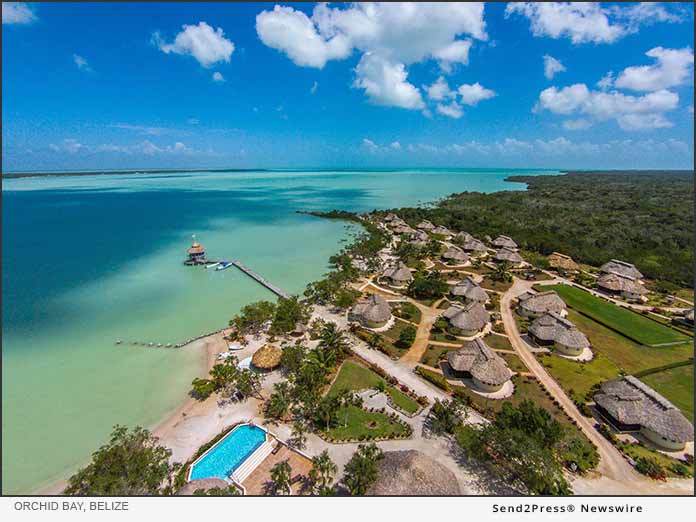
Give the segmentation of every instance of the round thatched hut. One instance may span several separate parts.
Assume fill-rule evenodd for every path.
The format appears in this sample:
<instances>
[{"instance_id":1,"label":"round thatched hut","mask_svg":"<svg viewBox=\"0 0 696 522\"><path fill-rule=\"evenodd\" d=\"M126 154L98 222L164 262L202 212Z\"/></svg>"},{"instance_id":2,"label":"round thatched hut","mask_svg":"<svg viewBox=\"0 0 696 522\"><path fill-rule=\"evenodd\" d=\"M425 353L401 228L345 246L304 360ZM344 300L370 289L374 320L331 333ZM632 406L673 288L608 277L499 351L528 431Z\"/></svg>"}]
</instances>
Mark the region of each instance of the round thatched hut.
<instances>
[{"instance_id":1,"label":"round thatched hut","mask_svg":"<svg viewBox=\"0 0 696 522\"><path fill-rule=\"evenodd\" d=\"M384 457L379 464L379 475L377 480L368 491L367 495L382 496L436 496L445 495L454 496L461 495L461 491L455 475L449 469L430 457L419 451L412 450L384 452Z\"/></svg>"},{"instance_id":2,"label":"round thatched hut","mask_svg":"<svg viewBox=\"0 0 696 522\"><path fill-rule=\"evenodd\" d=\"M348 317L349 321L355 321L369 328L379 328L385 326L391 317L391 309L385 298L376 294L372 294L363 301L356 303L349 312Z\"/></svg>"},{"instance_id":3,"label":"round thatched hut","mask_svg":"<svg viewBox=\"0 0 696 522\"><path fill-rule=\"evenodd\" d=\"M252 357L252 363L254 367L265 370L272 370L280 365L282 350L278 347L273 345L267 344L255 352Z\"/></svg>"}]
</instances>

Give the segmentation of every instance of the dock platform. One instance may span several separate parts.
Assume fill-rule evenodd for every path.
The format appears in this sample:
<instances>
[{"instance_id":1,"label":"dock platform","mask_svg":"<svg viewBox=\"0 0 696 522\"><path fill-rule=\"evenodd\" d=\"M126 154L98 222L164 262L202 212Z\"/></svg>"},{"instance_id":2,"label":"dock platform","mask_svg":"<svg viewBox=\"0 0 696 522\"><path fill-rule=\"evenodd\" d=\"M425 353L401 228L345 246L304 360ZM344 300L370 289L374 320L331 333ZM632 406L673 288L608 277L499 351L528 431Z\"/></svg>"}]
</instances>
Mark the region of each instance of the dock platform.
<instances>
[{"instance_id":1,"label":"dock platform","mask_svg":"<svg viewBox=\"0 0 696 522\"><path fill-rule=\"evenodd\" d=\"M284 299L288 299L290 296L282 290L276 286L272 284L256 273L238 261L232 261L232 264L272 292Z\"/></svg>"}]
</instances>

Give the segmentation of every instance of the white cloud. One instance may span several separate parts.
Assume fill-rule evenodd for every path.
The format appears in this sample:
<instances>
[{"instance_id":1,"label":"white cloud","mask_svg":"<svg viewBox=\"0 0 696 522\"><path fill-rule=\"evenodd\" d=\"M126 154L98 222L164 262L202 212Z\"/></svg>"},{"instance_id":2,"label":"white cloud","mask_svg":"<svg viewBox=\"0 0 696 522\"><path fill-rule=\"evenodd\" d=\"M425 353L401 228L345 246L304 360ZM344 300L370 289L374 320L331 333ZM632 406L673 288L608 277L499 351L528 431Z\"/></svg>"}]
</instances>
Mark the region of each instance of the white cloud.
<instances>
[{"instance_id":1,"label":"white cloud","mask_svg":"<svg viewBox=\"0 0 696 522\"><path fill-rule=\"evenodd\" d=\"M589 128L593 125L589 120L580 118L581 119L565 120L562 125L564 129L571 130L584 130Z\"/></svg>"},{"instance_id":2,"label":"white cloud","mask_svg":"<svg viewBox=\"0 0 696 522\"><path fill-rule=\"evenodd\" d=\"M459 119L463 114L462 108L455 100L449 104L438 104L436 108L437 112L444 115L455 119Z\"/></svg>"},{"instance_id":3,"label":"white cloud","mask_svg":"<svg viewBox=\"0 0 696 522\"><path fill-rule=\"evenodd\" d=\"M651 128L659 128L671 125L664 117L663 113L677 108L679 98L677 94L666 90L657 91L641 96L631 96L615 91L606 92L600 91L590 91L585 84L575 84L558 90L555 86L541 91L535 110L548 110L553 113L565 115L576 114L583 114L599 121L615 119L624 130L637 130Z\"/></svg>"},{"instance_id":4,"label":"white cloud","mask_svg":"<svg viewBox=\"0 0 696 522\"><path fill-rule=\"evenodd\" d=\"M607 90L607 89L611 88L614 82L614 75L613 71L609 71L596 83L597 87L603 90Z\"/></svg>"},{"instance_id":5,"label":"white cloud","mask_svg":"<svg viewBox=\"0 0 696 522\"><path fill-rule=\"evenodd\" d=\"M454 63L468 64L469 50L472 44L470 39L461 39L462 34L481 40L487 39L483 16L484 8L482 3L390 3L368 2L351 4L345 8L335 8L323 3L316 6L311 17L290 7L276 5L272 11L263 11L256 16L257 33L264 44L286 54L298 66L323 68L328 61L346 58L355 50L363 54L356 70L357 77L353 85L364 89L372 102L382 105L413 109L424 109L420 91L406 80L408 65L427 60L436 60L444 72L450 72Z\"/></svg>"},{"instance_id":6,"label":"white cloud","mask_svg":"<svg viewBox=\"0 0 696 522\"><path fill-rule=\"evenodd\" d=\"M356 75L354 86L364 89L370 101L378 105L393 106L408 109L421 109L425 107L420 91L412 84L407 81L407 74L404 64L398 63L391 63L377 55L365 53L355 69Z\"/></svg>"},{"instance_id":7,"label":"white cloud","mask_svg":"<svg viewBox=\"0 0 696 522\"><path fill-rule=\"evenodd\" d=\"M544 66L544 75L548 80L552 79L557 73L565 71L566 67L557 59L547 54L543 56Z\"/></svg>"},{"instance_id":8,"label":"white cloud","mask_svg":"<svg viewBox=\"0 0 696 522\"><path fill-rule=\"evenodd\" d=\"M460 96L461 103L474 106L478 104L480 101L492 98L496 95L494 91L485 88L477 82L474 84L464 84L459 87L457 91Z\"/></svg>"},{"instance_id":9,"label":"white cloud","mask_svg":"<svg viewBox=\"0 0 696 522\"><path fill-rule=\"evenodd\" d=\"M619 74L614 83L615 87L641 91L653 91L678 86L685 83L691 78L694 62L694 56L691 48L675 49L667 49L660 47L655 47L644 54L649 57L654 58L656 63L649 65L628 67Z\"/></svg>"},{"instance_id":10,"label":"white cloud","mask_svg":"<svg viewBox=\"0 0 696 522\"><path fill-rule=\"evenodd\" d=\"M26 3L20 2L2 2L2 24L29 24L35 21L36 17L33 11Z\"/></svg>"},{"instance_id":11,"label":"white cloud","mask_svg":"<svg viewBox=\"0 0 696 522\"><path fill-rule=\"evenodd\" d=\"M78 68L79 69L86 72L91 72L92 70L88 63L86 59L79 55L75 54L73 54L73 60L75 64Z\"/></svg>"},{"instance_id":12,"label":"white cloud","mask_svg":"<svg viewBox=\"0 0 696 522\"><path fill-rule=\"evenodd\" d=\"M220 83L225 82L224 76L219 72L218 73L217 71L212 74L212 79L214 82L218 82Z\"/></svg>"},{"instance_id":13,"label":"white cloud","mask_svg":"<svg viewBox=\"0 0 696 522\"><path fill-rule=\"evenodd\" d=\"M76 140L71 138L62 140L64 141L57 145L52 143L48 145L50 149L56 152L66 152L70 154L75 154L85 149L85 146Z\"/></svg>"},{"instance_id":14,"label":"white cloud","mask_svg":"<svg viewBox=\"0 0 696 522\"><path fill-rule=\"evenodd\" d=\"M637 32L641 25L649 25L659 22L681 22L685 18L669 11L661 3L640 3L636 5L604 7L598 2L513 2L507 5L505 13L506 17L515 14L523 15L530 20L532 33L536 36L547 36L555 39L567 37L575 44L590 43L612 43L626 35Z\"/></svg>"},{"instance_id":15,"label":"white cloud","mask_svg":"<svg viewBox=\"0 0 696 522\"><path fill-rule=\"evenodd\" d=\"M177 34L173 43L166 43L158 32L153 34L152 41L160 50L167 54L172 53L192 56L204 67L208 68L218 62L229 62L235 47L233 42L224 37L224 31L219 26L216 30L202 20L198 25L182 25L182 31Z\"/></svg>"},{"instance_id":16,"label":"white cloud","mask_svg":"<svg viewBox=\"0 0 696 522\"><path fill-rule=\"evenodd\" d=\"M443 76L440 76L432 85L428 86L424 86L424 90L425 90L429 99L436 101L441 101L446 99L455 97L456 93L450 90L450 88L447 82Z\"/></svg>"},{"instance_id":17,"label":"white cloud","mask_svg":"<svg viewBox=\"0 0 696 522\"><path fill-rule=\"evenodd\" d=\"M314 81L313 84L310 89L310 94L314 95L317 91L319 85L317 81Z\"/></svg>"},{"instance_id":18,"label":"white cloud","mask_svg":"<svg viewBox=\"0 0 696 522\"><path fill-rule=\"evenodd\" d=\"M198 125L200 122L200 120L196 118L189 118L188 120L187 118L187 123L191 125Z\"/></svg>"},{"instance_id":19,"label":"white cloud","mask_svg":"<svg viewBox=\"0 0 696 522\"><path fill-rule=\"evenodd\" d=\"M369 152L374 152L378 151L380 147L371 140L367 138L363 138L361 143L363 147L367 148Z\"/></svg>"},{"instance_id":20,"label":"white cloud","mask_svg":"<svg viewBox=\"0 0 696 522\"><path fill-rule=\"evenodd\" d=\"M402 148L400 142L396 141L395 141L390 144L390 148L394 150L399 150Z\"/></svg>"},{"instance_id":21,"label":"white cloud","mask_svg":"<svg viewBox=\"0 0 696 522\"><path fill-rule=\"evenodd\" d=\"M141 125L137 125L121 123L117 123L108 125L108 127L113 128L124 130L133 131L139 134L143 135L147 135L151 136L160 135L171 131L172 129L161 127Z\"/></svg>"}]
</instances>

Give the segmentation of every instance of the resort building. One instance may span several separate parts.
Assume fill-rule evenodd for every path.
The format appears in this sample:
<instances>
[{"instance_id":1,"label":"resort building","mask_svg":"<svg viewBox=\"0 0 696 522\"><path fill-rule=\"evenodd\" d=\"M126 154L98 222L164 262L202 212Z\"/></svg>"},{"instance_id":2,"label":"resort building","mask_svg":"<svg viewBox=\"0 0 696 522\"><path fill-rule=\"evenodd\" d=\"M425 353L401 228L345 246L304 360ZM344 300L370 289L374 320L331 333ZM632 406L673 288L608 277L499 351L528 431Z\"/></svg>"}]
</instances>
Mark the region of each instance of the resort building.
<instances>
[{"instance_id":1,"label":"resort building","mask_svg":"<svg viewBox=\"0 0 696 522\"><path fill-rule=\"evenodd\" d=\"M483 392L494 392L500 390L506 382L510 380L513 374L503 359L497 354L481 339L477 338L471 341L467 341L460 350L449 352L447 360L454 377L471 378L475 386Z\"/></svg>"},{"instance_id":2,"label":"resort building","mask_svg":"<svg viewBox=\"0 0 696 522\"><path fill-rule=\"evenodd\" d=\"M546 291L545 292L535 293L526 292L518 297L518 313L523 316L535 318L547 313L555 313L562 316L566 314L566 307L565 303L555 291Z\"/></svg>"},{"instance_id":3,"label":"resort building","mask_svg":"<svg viewBox=\"0 0 696 522\"><path fill-rule=\"evenodd\" d=\"M469 263L469 256L460 248L453 245L448 248L442 255L441 257L446 261L456 265L463 265Z\"/></svg>"},{"instance_id":4,"label":"resort building","mask_svg":"<svg viewBox=\"0 0 696 522\"><path fill-rule=\"evenodd\" d=\"M417 226L417 228L422 230L429 231L433 230L436 226L434 224L427 220L422 220Z\"/></svg>"},{"instance_id":5,"label":"resort building","mask_svg":"<svg viewBox=\"0 0 696 522\"><path fill-rule=\"evenodd\" d=\"M640 280L643 278L643 274L632 264L619 260L613 259L600 267L600 272L607 274L617 274L626 277L632 278L636 280Z\"/></svg>"},{"instance_id":6,"label":"resort building","mask_svg":"<svg viewBox=\"0 0 696 522\"><path fill-rule=\"evenodd\" d=\"M194 241L187 251L188 257L184 264L191 265L198 265L207 263L204 247L198 242Z\"/></svg>"},{"instance_id":7,"label":"resort building","mask_svg":"<svg viewBox=\"0 0 696 522\"><path fill-rule=\"evenodd\" d=\"M462 298L467 301L474 301L484 303L488 301L489 297L486 291L482 288L470 277L467 277L451 288L450 293L454 298Z\"/></svg>"},{"instance_id":8,"label":"resort building","mask_svg":"<svg viewBox=\"0 0 696 522\"><path fill-rule=\"evenodd\" d=\"M461 244L465 243L474 239L469 233L462 231L458 233L457 233L454 239L456 241L460 244Z\"/></svg>"},{"instance_id":9,"label":"resort building","mask_svg":"<svg viewBox=\"0 0 696 522\"><path fill-rule=\"evenodd\" d=\"M399 223L395 225L394 225L392 229L392 230L394 234L403 235L411 235L416 233L416 231L411 227L405 223Z\"/></svg>"},{"instance_id":10,"label":"resort building","mask_svg":"<svg viewBox=\"0 0 696 522\"><path fill-rule=\"evenodd\" d=\"M413 277L411 272L403 262L399 261L396 265L388 268L383 273L383 278L387 279L392 286L403 287L413 280Z\"/></svg>"},{"instance_id":11,"label":"resort building","mask_svg":"<svg viewBox=\"0 0 696 522\"><path fill-rule=\"evenodd\" d=\"M524 261L522 257L514 250L504 247L497 251L494 257L494 261L502 263L503 262L509 263L515 267L520 267L524 265Z\"/></svg>"},{"instance_id":12,"label":"resort building","mask_svg":"<svg viewBox=\"0 0 696 522\"><path fill-rule=\"evenodd\" d=\"M448 330L454 335L469 337L479 334L486 326L490 321L490 315L479 301L472 301L463 305L452 305L444 312L443 317L449 321Z\"/></svg>"},{"instance_id":13,"label":"resort building","mask_svg":"<svg viewBox=\"0 0 696 522\"><path fill-rule=\"evenodd\" d=\"M470 240L466 241L462 244L462 248L469 253L474 256L478 255L485 254L488 250L484 243L477 239L471 238Z\"/></svg>"},{"instance_id":14,"label":"resort building","mask_svg":"<svg viewBox=\"0 0 696 522\"><path fill-rule=\"evenodd\" d=\"M430 239L427 233L422 230L416 230L414 234L412 234L409 243L418 246L423 246L427 245Z\"/></svg>"},{"instance_id":15,"label":"resort building","mask_svg":"<svg viewBox=\"0 0 696 522\"><path fill-rule=\"evenodd\" d=\"M507 248L513 250L517 250L518 246L514 240L509 237L504 235L499 235L496 239L492 241L493 246L497 248Z\"/></svg>"},{"instance_id":16,"label":"resort building","mask_svg":"<svg viewBox=\"0 0 696 522\"><path fill-rule=\"evenodd\" d=\"M432 233L443 236L448 237L452 236L453 234L450 230L443 226L436 226L432 231Z\"/></svg>"},{"instance_id":17,"label":"resort building","mask_svg":"<svg viewBox=\"0 0 696 522\"><path fill-rule=\"evenodd\" d=\"M389 213L385 216L384 221L384 222L389 224L395 220L400 220L400 219L396 214L392 213Z\"/></svg>"},{"instance_id":18,"label":"resort building","mask_svg":"<svg viewBox=\"0 0 696 522\"><path fill-rule=\"evenodd\" d=\"M548 262L550 267L556 269L561 269L567 272L579 272L579 266L571 257L558 252L554 252L547 257Z\"/></svg>"},{"instance_id":19,"label":"resort building","mask_svg":"<svg viewBox=\"0 0 696 522\"><path fill-rule=\"evenodd\" d=\"M610 294L619 296L628 300L641 300L648 291L638 280L628 276L623 276L617 273L605 273L598 278L597 283L598 288Z\"/></svg>"},{"instance_id":20,"label":"resort building","mask_svg":"<svg viewBox=\"0 0 696 522\"><path fill-rule=\"evenodd\" d=\"M692 325L694 324L694 309L689 309L691 310L687 310L684 314L684 317L687 322Z\"/></svg>"},{"instance_id":21,"label":"resort building","mask_svg":"<svg viewBox=\"0 0 696 522\"><path fill-rule=\"evenodd\" d=\"M350 310L348 314L348 320L357 322L368 328L379 328L385 326L391 317L391 309L385 298L376 294L371 294L366 299L355 304Z\"/></svg>"},{"instance_id":22,"label":"resort building","mask_svg":"<svg viewBox=\"0 0 696 522\"><path fill-rule=\"evenodd\" d=\"M571 322L554 312L550 312L542 315L534 320L528 328L528 332L531 338L540 346L552 346L559 352L564 355L575 357L580 356L585 350L590 348L590 343L586 336L579 330Z\"/></svg>"},{"instance_id":23,"label":"resort building","mask_svg":"<svg viewBox=\"0 0 696 522\"><path fill-rule=\"evenodd\" d=\"M383 457L379 462L377 479L367 492L367 496L457 496L462 494L457 479L453 473L443 465L434 459L417 450L384 451Z\"/></svg>"},{"instance_id":24,"label":"resort building","mask_svg":"<svg viewBox=\"0 0 696 522\"><path fill-rule=\"evenodd\" d=\"M638 432L651 442L665 449L672 451L682 451L686 444L694 440L693 426L683 414L672 404L660 394L636 378L630 375L623 378L604 382L594 397L597 410L620 432Z\"/></svg>"}]
</instances>

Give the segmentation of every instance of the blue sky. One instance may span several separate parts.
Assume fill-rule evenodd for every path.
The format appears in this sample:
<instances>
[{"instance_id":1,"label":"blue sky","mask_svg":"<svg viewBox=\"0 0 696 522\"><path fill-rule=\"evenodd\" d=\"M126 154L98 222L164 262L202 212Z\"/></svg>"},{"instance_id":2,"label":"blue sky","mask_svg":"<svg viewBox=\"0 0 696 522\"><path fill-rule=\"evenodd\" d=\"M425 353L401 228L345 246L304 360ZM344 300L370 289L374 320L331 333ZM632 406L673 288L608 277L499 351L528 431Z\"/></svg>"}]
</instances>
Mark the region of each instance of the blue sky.
<instances>
[{"instance_id":1,"label":"blue sky","mask_svg":"<svg viewBox=\"0 0 696 522\"><path fill-rule=\"evenodd\" d=\"M693 9L691 4L489 4L411 5L385 4L121 3L3 3L2 170L234 167L412 167L693 168Z\"/></svg>"}]
</instances>

